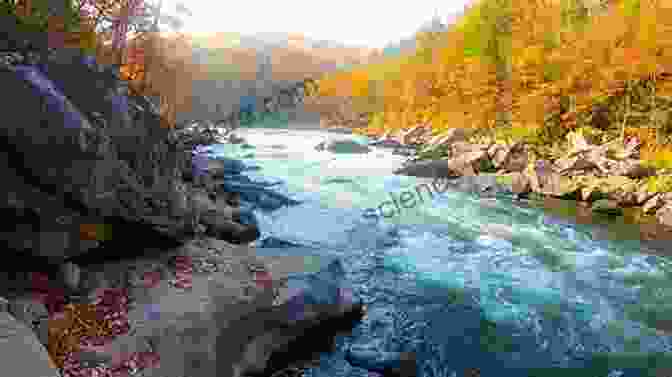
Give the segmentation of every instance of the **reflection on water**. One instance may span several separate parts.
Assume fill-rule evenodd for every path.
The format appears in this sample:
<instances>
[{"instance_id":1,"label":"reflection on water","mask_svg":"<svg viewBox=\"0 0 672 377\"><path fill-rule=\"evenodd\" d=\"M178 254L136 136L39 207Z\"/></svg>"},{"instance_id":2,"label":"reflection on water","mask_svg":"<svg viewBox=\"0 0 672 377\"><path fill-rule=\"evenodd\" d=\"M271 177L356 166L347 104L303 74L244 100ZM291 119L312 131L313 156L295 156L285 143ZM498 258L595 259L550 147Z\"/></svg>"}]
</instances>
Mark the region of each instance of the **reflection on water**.
<instances>
[{"instance_id":1,"label":"reflection on water","mask_svg":"<svg viewBox=\"0 0 672 377\"><path fill-rule=\"evenodd\" d=\"M672 314L672 262L659 251L648 253L637 235L643 229L619 223L593 225L606 220L589 216L589 209L559 201L517 203L507 196L494 196L485 201L465 192L448 191L412 208L404 209L399 216L371 221L362 216L364 208L374 208L395 193L411 189L421 181L389 174L402 159L382 149L363 155L335 155L312 148L326 136L318 131L294 131L270 136L259 130L250 130L244 137L259 150L278 144L284 145L290 159L257 158L251 161L262 169L248 174L252 178L271 177L285 182L272 188L300 200L303 204L258 214L263 239L258 246L268 253L278 249L286 253L314 252L341 256L351 282L370 309L366 319L348 336L340 337L335 352L322 355L319 365L305 370L305 376L365 376L368 372L349 366L343 355L349 345L368 343L387 351L416 351L421 376L462 376L465 371L478 368L483 376L536 376L559 375L557 371L591 377L646 375L647 371L670 367L671 337L663 331L670 329ZM237 157L246 151L229 145L215 148L216 153Z\"/></svg>"}]
</instances>

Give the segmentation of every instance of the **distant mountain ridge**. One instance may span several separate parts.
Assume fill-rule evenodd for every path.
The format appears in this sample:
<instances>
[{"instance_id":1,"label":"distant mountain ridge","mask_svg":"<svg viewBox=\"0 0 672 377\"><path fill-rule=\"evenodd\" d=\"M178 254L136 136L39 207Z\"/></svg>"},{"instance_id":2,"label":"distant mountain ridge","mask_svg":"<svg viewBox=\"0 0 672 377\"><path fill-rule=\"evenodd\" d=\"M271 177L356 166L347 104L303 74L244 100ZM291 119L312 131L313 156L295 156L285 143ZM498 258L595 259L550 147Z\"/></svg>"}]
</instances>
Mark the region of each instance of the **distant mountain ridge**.
<instances>
[{"instance_id":1,"label":"distant mountain ridge","mask_svg":"<svg viewBox=\"0 0 672 377\"><path fill-rule=\"evenodd\" d=\"M368 62L372 56L380 55L379 50L356 46L352 47L338 42L313 39L297 33L259 33L252 36L234 32L215 32L182 35L187 54L191 54L202 70L193 84L193 92L198 99L189 113L181 114L181 119L199 119L217 117L235 111L242 101L254 97L256 102L277 92L307 78L315 78L338 69Z\"/></svg>"}]
</instances>

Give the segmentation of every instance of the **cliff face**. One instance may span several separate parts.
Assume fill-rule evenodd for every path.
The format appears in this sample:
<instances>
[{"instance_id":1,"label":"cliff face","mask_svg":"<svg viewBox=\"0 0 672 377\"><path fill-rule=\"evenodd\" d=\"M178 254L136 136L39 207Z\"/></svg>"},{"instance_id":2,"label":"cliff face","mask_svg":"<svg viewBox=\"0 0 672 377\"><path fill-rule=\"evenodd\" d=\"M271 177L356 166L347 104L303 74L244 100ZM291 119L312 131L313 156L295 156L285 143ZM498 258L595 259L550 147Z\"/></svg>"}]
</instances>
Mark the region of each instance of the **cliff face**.
<instances>
[{"instance_id":1,"label":"cliff face","mask_svg":"<svg viewBox=\"0 0 672 377\"><path fill-rule=\"evenodd\" d=\"M0 124L0 142L3 146L1 171L7 182L3 187L0 206L12 219L1 233L10 250L49 257L55 262L80 254L96 246L100 241L121 240L119 231L131 224L139 225L145 238L164 237L175 240L181 240L193 231L192 210L188 207L186 189L181 182L180 167L186 163L184 152L145 98L129 94L123 84L112 72L73 50L44 51L23 42L27 36L7 29L5 35L10 40L9 47L27 45L34 51L6 52L0 70L0 85L5 96L4 116L9 120ZM28 55L35 55L34 61L28 61ZM96 230L92 232L84 231L87 227Z\"/></svg>"}]
</instances>

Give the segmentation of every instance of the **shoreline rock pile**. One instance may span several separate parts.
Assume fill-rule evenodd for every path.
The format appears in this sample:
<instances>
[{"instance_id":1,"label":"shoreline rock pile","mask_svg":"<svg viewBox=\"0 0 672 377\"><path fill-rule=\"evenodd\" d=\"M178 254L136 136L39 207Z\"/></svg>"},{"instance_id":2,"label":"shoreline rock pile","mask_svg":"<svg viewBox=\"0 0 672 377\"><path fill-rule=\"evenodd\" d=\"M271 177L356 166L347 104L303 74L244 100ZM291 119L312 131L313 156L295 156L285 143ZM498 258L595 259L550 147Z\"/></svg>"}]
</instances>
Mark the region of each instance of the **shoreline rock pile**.
<instances>
[{"instance_id":1,"label":"shoreline rock pile","mask_svg":"<svg viewBox=\"0 0 672 377\"><path fill-rule=\"evenodd\" d=\"M655 176L661 178L672 176L672 172L647 166L638 156L639 143L632 138L624 145L618 141L597 145L590 144L582 135L573 132L567 135L568 151L554 160L537 158L529 146L521 142L506 144L469 142L470 133L467 129L455 128L433 138L425 143L420 153L427 159L407 162L396 174L431 178L436 177L447 178L467 177L485 174L497 174L499 183L505 183L518 197L525 197L532 194L541 196L575 200L588 204L595 213L622 214L622 208L640 207L644 214L653 215L661 225L672 227L672 192L653 192L643 185L643 179Z\"/></svg>"}]
</instances>

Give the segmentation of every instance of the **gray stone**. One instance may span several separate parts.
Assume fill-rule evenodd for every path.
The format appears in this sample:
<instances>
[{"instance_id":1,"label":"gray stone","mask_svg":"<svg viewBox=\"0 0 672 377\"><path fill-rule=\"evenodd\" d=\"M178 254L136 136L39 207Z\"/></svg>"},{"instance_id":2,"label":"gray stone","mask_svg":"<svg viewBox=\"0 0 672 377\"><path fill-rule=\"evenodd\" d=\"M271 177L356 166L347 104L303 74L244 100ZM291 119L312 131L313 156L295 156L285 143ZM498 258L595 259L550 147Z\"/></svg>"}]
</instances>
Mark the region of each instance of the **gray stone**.
<instances>
[{"instance_id":1,"label":"gray stone","mask_svg":"<svg viewBox=\"0 0 672 377\"><path fill-rule=\"evenodd\" d=\"M75 291L79 288L81 279L81 268L77 265L71 262L67 262L59 266L59 271L64 284L69 289Z\"/></svg>"},{"instance_id":2,"label":"gray stone","mask_svg":"<svg viewBox=\"0 0 672 377\"><path fill-rule=\"evenodd\" d=\"M7 312L9 311L10 303L6 298L2 297L0 297L0 312Z\"/></svg>"},{"instance_id":3,"label":"gray stone","mask_svg":"<svg viewBox=\"0 0 672 377\"><path fill-rule=\"evenodd\" d=\"M16 319L7 312L0 312L0 363L3 367L5 372L11 370L11 377L60 377L60 374L56 366L51 359L45 348L38 340L33 332L24 324Z\"/></svg>"},{"instance_id":4,"label":"gray stone","mask_svg":"<svg viewBox=\"0 0 672 377\"><path fill-rule=\"evenodd\" d=\"M357 153L366 153L370 152L371 148L367 145L360 144L353 140L347 139L338 139L334 140L328 141L324 144L324 149L325 149L333 153L350 153L348 154Z\"/></svg>"},{"instance_id":5,"label":"gray stone","mask_svg":"<svg viewBox=\"0 0 672 377\"><path fill-rule=\"evenodd\" d=\"M449 168L448 161L444 160L431 160L427 161L423 161L412 163L395 171L394 174L428 178L438 177L439 178L454 177L458 176L456 172Z\"/></svg>"},{"instance_id":6,"label":"gray stone","mask_svg":"<svg viewBox=\"0 0 672 377\"><path fill-rule=\"evenodd\" d=\"M9 311L14 317L22 322L32 329L36 328L41 322L48 320L48 312L44 304L35 298L27 297L19 297L10 301ZM46 344L46 339L41 339L44 344Z\"/></svg>"}]
</instances>

